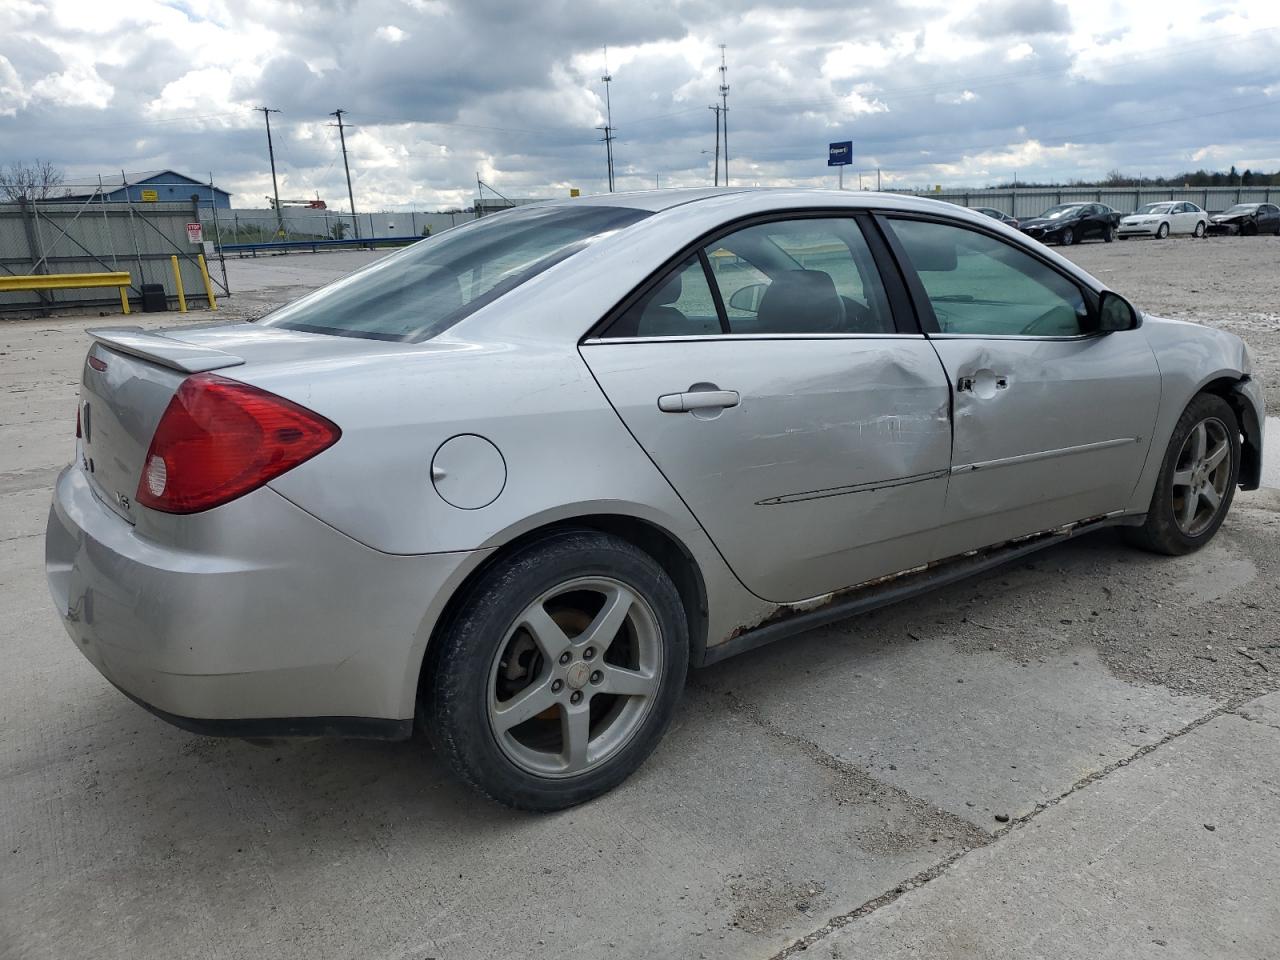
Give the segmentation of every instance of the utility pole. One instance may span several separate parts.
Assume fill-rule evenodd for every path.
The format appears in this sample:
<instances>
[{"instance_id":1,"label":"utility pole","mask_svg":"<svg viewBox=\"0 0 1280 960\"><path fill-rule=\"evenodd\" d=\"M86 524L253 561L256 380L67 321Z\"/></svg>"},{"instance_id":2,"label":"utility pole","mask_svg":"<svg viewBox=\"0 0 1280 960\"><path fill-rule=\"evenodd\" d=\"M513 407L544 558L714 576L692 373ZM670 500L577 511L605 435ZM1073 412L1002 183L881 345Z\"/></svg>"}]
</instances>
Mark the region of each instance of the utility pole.
<instances>
[{"instance_id":1,"label":"utility pole","mask_svg":"<svg viewBox=\"0 0 1280 960\"><path fill-rule=\"evenodd\" d=\"M280 207L278 187L269 117L271 112L280 113L278 109L263 107L255 108L263 113L266 126L269 154L273 185L274 204L277 221L277 238L283 236L284 229Z\"/></svg>"},{"instance_id":2,"label":"utility pole","mask_svg":"<svg viewBox=\"0 0 1280 960\"><path fill-rule=\"evenodd\" d=\"M714 176L714 185L719 187L720 155L720 138L721 106L717 104L709 107L710 110L714 111L716 120L715 147Z\"/></svg>"},{"instance_id":3,"label":"utility pole","mask_svg":"<svg viewBox=\"0 0 1280 960\"><path fill-rule=\"evenodd\" d=\"M615 138L611 118L611 110L610 87L612 77L608 70L607 63L607 46L604 50L605 63L604 74L601 79L605 86L606 100L606 125L597 129L602 130L604 135L602 139L606 147L606 153L608 177L608 187L611 194L615 189L614 165L612 147L612 143Z\"/></svg>"},{"instance_id":4,"label":"utility pole","mask_svg":"<svg viewBox=\"0 0 1280 960\"><path fill-rule=\"evenodd\" d=\"M729 186L729 154L727 128L727 116L728 112L727 99L729 88L727 81L727 66L725 54L726 44L720 44L722 59L719 69L721 77L721 81L719 89L722 101L721 108L721 115L724 128L724 186Z\"/></svg>"},{"instance_id":5,"label":"utility pole","mask_svg":"<svg viewBox=\"0 0 1280 960\"><path fill-rule=\"evenodd\" d=\"M344 127L342 116L346 111L340 108L329 114L336 117L340 136L340 140L348 189L350 209L356 241L361 239L355 208L347 153L345 143Z\"/></svg>"}]
</instances>

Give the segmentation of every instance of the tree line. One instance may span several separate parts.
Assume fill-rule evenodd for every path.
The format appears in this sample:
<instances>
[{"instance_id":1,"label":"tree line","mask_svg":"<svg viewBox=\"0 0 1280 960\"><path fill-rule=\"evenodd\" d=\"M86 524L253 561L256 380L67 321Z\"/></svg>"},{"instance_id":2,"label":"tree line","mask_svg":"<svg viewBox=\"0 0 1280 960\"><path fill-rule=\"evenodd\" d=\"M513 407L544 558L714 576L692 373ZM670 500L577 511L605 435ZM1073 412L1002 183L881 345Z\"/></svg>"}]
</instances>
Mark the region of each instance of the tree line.
<instances>
[{"instance_id":1,"label":"tree line","mask_svg":"<svg viewBox=\"0 0 1280 960\"><path fill-rule=\"evenodd\" d=\"M1031 188L1053 188L1064 186L1102 188L1187 187L1227 187L1280 186L1280 171L1270 173L1248 169L1239 172L1233 164L1228 171L1210 171L1203 169L1161 177L1131 176L1117 169L1110 170L1102 180L1072 179L1065 183L1057 182L1012 181L999 184L998 188L1026 187Z\"/></svg>"}]
</instances>

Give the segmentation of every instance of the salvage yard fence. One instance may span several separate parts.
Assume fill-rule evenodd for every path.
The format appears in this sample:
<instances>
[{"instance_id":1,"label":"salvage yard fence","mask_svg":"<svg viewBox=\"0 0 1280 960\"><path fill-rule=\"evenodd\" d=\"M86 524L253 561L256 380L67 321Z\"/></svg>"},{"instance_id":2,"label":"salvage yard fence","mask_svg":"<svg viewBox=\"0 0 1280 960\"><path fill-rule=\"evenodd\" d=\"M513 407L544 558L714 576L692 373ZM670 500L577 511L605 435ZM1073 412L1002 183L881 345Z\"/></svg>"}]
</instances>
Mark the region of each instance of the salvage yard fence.
<instances>
[{"instance_id":1,"label":"salvage yard fence","mask_svg":"<svg viewBox=\"0 0 1280 960\"><path fill-rule=\"evenodd\" d=\"M100 187L84 200L24 200L0 203L0 276L16 276L128 272L131 279L124 293L134 304L141 304L143 284L160 284L170 308L178 303L178 282L174 272L174 257L186 300L209 301L199 258L208 251L211 288L215 296L229 294L225 266L213 245L193 240L187 225L200 222L200 211L194 203L109 201ZM93 287L82 289L44 289L0 292L0 315L49 315L59 309L120 311L121 303L115 292Z\"/></svg>"},{"instance_id":2,"label":"salvage yard fence","mask_svg":"<svg viewBox=\"0 0 1280 960\"><path fill-rule=\"evenodd\" d=\"M951 202L962 206L992 208L1019 219L1036 217L1053 205L1074 202L1095 202L1107 204L1123 214L1127 214L1148 203L1163 201L1189 201L1212 213L1220 212L1237 203L1280 202L1280 187L1235 187L1056 187L1000 188L969 190L919 191L912 194Z\"/></svg>"}]
</instances>

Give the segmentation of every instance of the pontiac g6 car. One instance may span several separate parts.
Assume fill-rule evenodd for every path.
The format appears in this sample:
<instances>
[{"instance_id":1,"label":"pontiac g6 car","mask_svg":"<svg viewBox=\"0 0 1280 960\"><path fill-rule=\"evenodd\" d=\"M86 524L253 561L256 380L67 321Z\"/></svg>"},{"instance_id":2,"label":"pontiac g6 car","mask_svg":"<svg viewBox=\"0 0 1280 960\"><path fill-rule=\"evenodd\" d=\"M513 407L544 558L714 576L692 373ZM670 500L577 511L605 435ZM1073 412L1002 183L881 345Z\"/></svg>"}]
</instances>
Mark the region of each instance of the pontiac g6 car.
<instances>
[{"instance_id":1,"label":"pontiac g6 car","mask_svg":"<svg viewBox=\"0 0 1280 960\"><path fill-rule=\"evenodd\" d=\"M1065 259L988 217L937 201L872 194L723 190L638 193L521 207L421 241L253 322L95 331L82 373L75 460L58 477L47 533L47 574L57 609L79 650L121 691L168 721L195 731L248 737L323 734L402 738L420 728L461 777L488 796L517 807L548 810L581 802L618 784L654 749L671 718L688 669L985 569L1090 530L1117 524L1138 547L1183 555L1214 537L1235 492L1259 484L1263 401L1244 343L1221 330L1147 316Z\"/></svg>"}]
</instances>

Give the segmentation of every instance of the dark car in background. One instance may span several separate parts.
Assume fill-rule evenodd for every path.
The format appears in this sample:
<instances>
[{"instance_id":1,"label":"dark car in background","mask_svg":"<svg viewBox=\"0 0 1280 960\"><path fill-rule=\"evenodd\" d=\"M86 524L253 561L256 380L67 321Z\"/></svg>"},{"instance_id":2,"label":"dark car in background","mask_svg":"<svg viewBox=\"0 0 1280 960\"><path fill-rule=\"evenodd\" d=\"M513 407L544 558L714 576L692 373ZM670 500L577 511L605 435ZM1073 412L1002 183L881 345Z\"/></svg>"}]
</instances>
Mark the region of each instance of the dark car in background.
<instances>
[{"instance_id":1,"label":"dark car in background","mask_svg":"<svg viewBox=\"0 0 1280 960\"><path fill-rule=\"evenodd\" d=\"M1280 235L1280 207L1270 203L1241 203L1211 217L1207 230L1210 235L1240 235L1249 236L1261 234L1269 234Z\"/></svg>"},{"instance_id":2,"label":"dark car in background","mask_svg":"<svg viewBox=\"0 0 1280 960\"><path fill-rule=\"evenodd\" d=\"M977 212L992 218L1012 227L1015 229L1019 229L1019 221L1012 216L994 208L986 207L972 208Z\"/></svg>"},{"instance_id":3,"label":"dark car in background","mask_svg":"<svg viewBox=\"0 0 1280 960\"><path fill-rule=\"evenodd\" d=\"M1044 243L1070 245L1089 239L1100 239L1110 243L1114 239L1121 217L1120 213L1105 204L1079 202L1060 204L1050 208L1038 217L1020 221L1019 227L1023 233Z\"/></svg>"}]
</instances>

